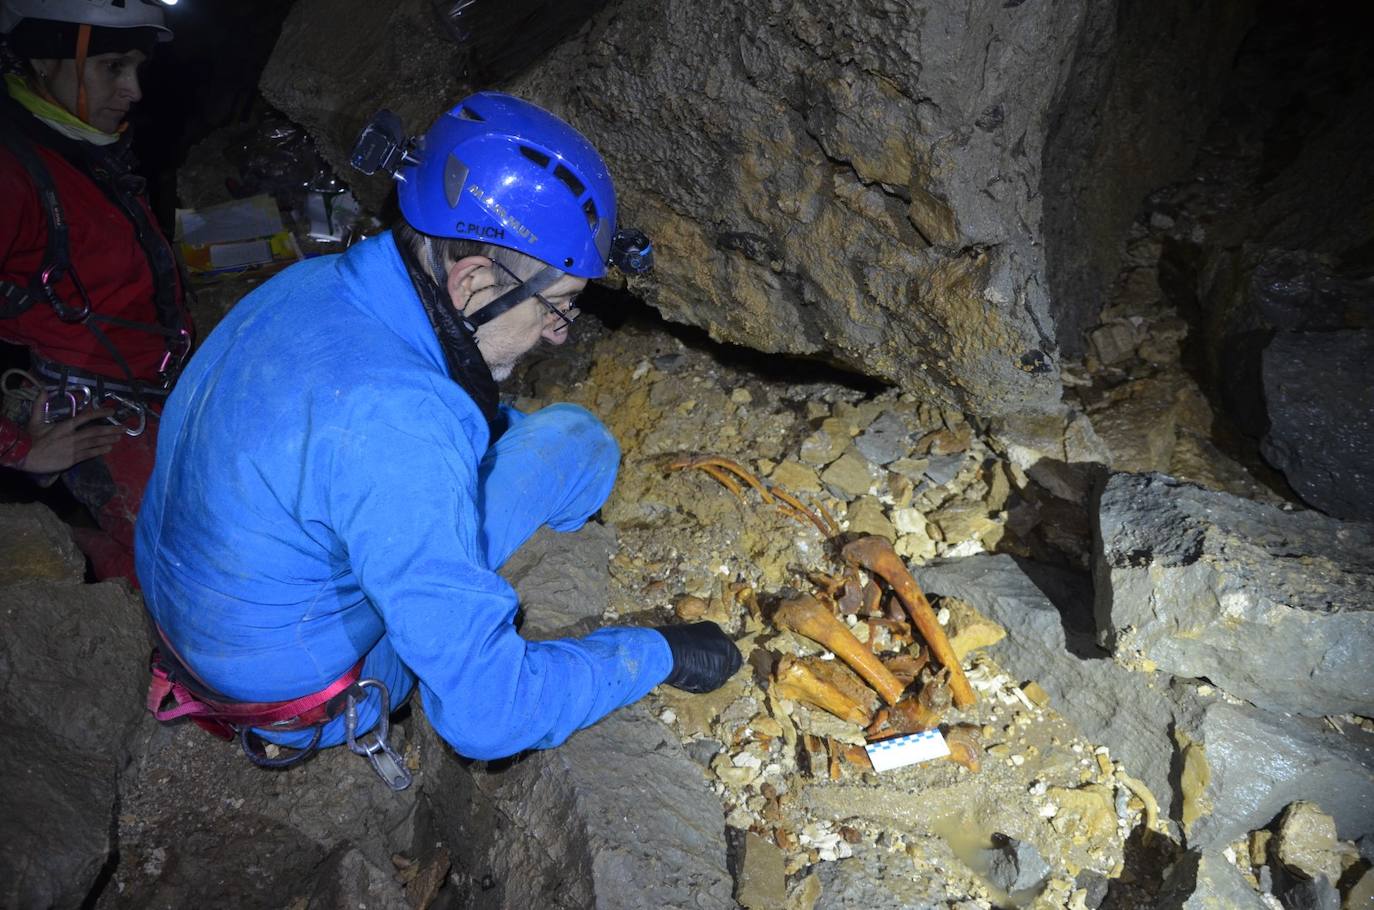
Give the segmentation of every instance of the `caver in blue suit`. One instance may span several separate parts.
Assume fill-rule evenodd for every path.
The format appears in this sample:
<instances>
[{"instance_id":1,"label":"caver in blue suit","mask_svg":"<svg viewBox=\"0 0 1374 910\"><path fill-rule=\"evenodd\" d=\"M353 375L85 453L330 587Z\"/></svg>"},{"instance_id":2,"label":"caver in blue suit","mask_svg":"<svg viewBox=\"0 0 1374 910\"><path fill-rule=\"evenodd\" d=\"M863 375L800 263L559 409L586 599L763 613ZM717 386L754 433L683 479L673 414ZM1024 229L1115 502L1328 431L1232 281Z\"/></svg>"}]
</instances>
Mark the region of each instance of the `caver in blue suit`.
<instances>
[{"instance_id":1,"label":"caver in blue suit","mask_svg":"<svg viewBox=\"0 0 1374 910\"><path fill-rule=\"evenodd\" d=\"M513 627L518 598L495 570L542 524L563 531L576 529L603 503L614 482L619 452L604 426L581 407L556 405L526 416L505 408L510 428L490 447L488 425L470 396L449 377L440 345L389 233L335 255L298 264L246 297L212 333L182 376L163 414L157 460L138 522L137 566L149 610L176 653L206 684L235 700L278 701L321 690L366 654L363 675L384 681L397 704L418 682L426 714L441 735L464 756L490 758L553 745L664 681L674 665L665 636L651 629L607 628L579 639L528 643ZM326 726L320 745L338 744L344 737L341 718ZM360 712L360 732L378 719L375 694ZM272 738L298 746L309 737L300 733Z\"/></svg>"}]
</instances>

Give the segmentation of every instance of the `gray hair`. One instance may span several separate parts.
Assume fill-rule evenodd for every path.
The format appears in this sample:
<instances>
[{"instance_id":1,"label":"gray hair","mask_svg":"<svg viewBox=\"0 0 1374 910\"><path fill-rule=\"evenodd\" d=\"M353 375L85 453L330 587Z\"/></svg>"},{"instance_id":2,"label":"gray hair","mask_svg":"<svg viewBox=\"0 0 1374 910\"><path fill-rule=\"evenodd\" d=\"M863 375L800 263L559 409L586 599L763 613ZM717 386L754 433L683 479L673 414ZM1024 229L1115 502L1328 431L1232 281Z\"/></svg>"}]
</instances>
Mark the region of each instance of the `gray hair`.
<instances>
[{"instance_id":1,"label":"gray hair","mask_svg":"<svg viewBox=\"0 0 1374 910\"><path fill-rule=\"evenodd\" d=\"M476 255L494 260L524 281L536 274L546 264L536 258L510 248L474 240L440 237L421 233L404 221L399 221L393 229L395 243L407 245L423 268L440 287L445 286L448 267L464 258ZM502 273L500 284L508 283L509 276Z\"/></svg>"}]
</instances>

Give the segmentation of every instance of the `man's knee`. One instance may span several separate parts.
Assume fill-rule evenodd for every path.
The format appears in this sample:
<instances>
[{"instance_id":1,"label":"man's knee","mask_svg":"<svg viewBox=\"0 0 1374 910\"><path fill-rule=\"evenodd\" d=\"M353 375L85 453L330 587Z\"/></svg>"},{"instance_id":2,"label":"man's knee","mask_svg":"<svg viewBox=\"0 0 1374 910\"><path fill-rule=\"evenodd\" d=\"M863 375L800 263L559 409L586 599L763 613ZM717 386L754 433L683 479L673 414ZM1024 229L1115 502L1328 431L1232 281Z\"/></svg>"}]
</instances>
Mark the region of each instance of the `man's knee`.
<instances>
[{"instance_id":1,"label":"man's knee","mask_svg":"<svg viewBox=\"0 0 1374 910\"><path fill-rule=\"evenodd\" d=\"M532 416L548 421L546 429L555 434L566 447L566 451L575 452L588 468L614 472L618 466L620 458L620 446L603 422L588 410L578 405L569 403L558 403L542 409Z\"/></svg>"}]
</instances>

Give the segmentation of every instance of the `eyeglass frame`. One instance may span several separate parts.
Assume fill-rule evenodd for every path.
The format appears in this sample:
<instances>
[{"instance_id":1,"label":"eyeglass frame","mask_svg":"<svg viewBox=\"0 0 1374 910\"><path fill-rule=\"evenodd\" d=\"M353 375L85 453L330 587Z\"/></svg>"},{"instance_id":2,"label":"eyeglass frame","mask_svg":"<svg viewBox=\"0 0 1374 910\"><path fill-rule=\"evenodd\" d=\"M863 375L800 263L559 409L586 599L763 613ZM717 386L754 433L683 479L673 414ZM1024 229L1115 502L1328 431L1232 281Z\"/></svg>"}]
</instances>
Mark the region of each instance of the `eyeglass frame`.
<instances>
[{"instance_id":1,"label":"eyeglass frame","mask_svg":"<svg viewBox=\"0 0 1374 910\"><path fill-rule=\"evenodd\" d=\"M568 331L572 330L576 315L571 318L564 311L553 304L538 292L531 292L531 296L538 300L549 312L556 316ZM526 283L511 270L495 258L490 258L490 261L517 282L517 287ZM567 307L568 314L578 310L575 295Z\"/></svg>"}]
</instances>

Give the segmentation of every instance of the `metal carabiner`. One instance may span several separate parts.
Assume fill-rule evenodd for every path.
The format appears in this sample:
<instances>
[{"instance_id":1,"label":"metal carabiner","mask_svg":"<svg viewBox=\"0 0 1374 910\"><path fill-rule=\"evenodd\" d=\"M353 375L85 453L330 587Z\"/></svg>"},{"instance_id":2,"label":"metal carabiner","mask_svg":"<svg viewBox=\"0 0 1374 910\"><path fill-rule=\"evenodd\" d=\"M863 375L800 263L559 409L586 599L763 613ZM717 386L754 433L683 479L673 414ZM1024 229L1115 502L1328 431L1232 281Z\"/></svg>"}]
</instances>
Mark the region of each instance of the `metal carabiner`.
<instances>
[{"instance_id":1,"label":"metal carabiner","mask_svg":"<svg viewBox=\"0 0 1374 910\"><path fill-rule=\"evenodd\" d=\"M68 382L62 387L55 387L47 390L51 393L56 393L56 398L51 395L43 404L43 421L47 424L55 423L61 420L74 418L92 403L92 391L88 386ZM66 410L53 406L55 401L62 402L65 398Z\"/></svg>"},{"instance_id":2,"label":"metal carabiner","mask_svg":"<svg viewBox=\"0 0 1374 910\"><path fill-rule=\"evenodd\" d=\"M163 388L170 388L176 375L184 364L191 350L191 335L189 330L185 328L179 328L175 334L168 339L167 348L158 366L157 373L161 380Z\"/></svg>"},{"instance_id":3,"label":"metal carabiner","mask_svg":"<svg viewBox=\"0 0 1374 910\"><path fill-rule=\"evenodd\" d=\"M91 301L83 285L78 278L75 272L69 272L65 269L53 264L39 274L39 285L44 295L60 320L69 323L84 323L91 314ZM83 304L78 308L70 308L58 295L54 287L55 282L65 276L69 277L81 298Z\"/></svg>"},{"instance_id":4,"label":"metal carabiner","mask_svg":"<svg viewBox=\"0 0 1374 910\"><path fill-rule=\"evenodd\" d=\"M125 435L132 437L139 437L146 431L147 417L147 407L141 403L107 391L100 404L104 404L109 401L116 402L115 414L110 418L123 428ZM130 415L137 415L137 422L131 426L127 422Z\"/></svg>"},{"instance_id":5,"label":"metal carabiner","mask_svg":"<svg viewBox=\"0 0 1374 910\"><path fill-rule=\"evenodd\" d=\"M379 680L367 678L358 680L348 692L346 699L345 720L346 741L351 751L366 758L380 778L394 791L402 791L410 786L413 779L402 758L388 743L390 728L390 700L388 688ZM371 736L372 742L359 742L356 731L358 722L358 695L354 690L361 692L369 687L377 688L380 698L380 715L376 729L366 736Z\"/></svg>"}]
</instances>

